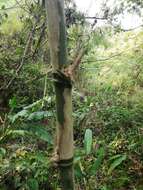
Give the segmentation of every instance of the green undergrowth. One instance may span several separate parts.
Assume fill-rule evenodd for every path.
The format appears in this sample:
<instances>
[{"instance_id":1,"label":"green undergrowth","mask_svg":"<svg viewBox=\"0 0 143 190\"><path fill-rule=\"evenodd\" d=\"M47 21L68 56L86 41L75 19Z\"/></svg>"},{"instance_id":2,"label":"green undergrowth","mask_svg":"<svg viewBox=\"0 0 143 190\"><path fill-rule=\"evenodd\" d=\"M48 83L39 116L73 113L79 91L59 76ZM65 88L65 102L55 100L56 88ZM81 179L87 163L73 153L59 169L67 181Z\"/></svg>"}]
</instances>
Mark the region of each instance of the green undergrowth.
<instances>
[{"instance_id":1,"label":"green undergrowth","mask_svg":"<svg viewBox=\"0 0 143 190\"><path fill-rule=\"evenodd\" d=\"M82 100L79 104L79 108L74 112L78 115L77 120L80 127L77 127L76 130L79 131L78 135L82 139L87 128L92 130L93 135L92 140L93 142L92 147L92 151L89 156L83 157L81 162L79 163L81 175L79 181L83 183L83 189L118 190L132 189L141 190L143 187L143 158L142 160L143 152L142 150L143 146L143 101L142 96L143 94L142 81L143 73L142 75L143 64L142 55L140 47L142 47L142 42L139 38L143 35L141 30L136 32L122 33L114 36L114 40L108 39L112 45L107 48L102 46L95 50L94 54L89 53L86 58L87 63L83 65L82 70L84 74L84 79L81 83L82 89L81 97L78 98ZM88 96L82 96L88 92ZM133 46L136 42L136 47ZM79 141L77 140L77 145Z\"/></svg>"},{"instance_id":2,"label":"green undergrowth","mask_svg":"<svg viewBox=\"0 0 143 190\"><path fill-rule=\"evenodd\" d=\"M108 33L103 28L103 33L97 30L90 39L88 51L85 56L79 69L79 74L73 88L73 108L74 126L75 154L74 158L75 178L77 189L82 190L143 190L143 71L143 60L142 56L143 40L143 33L141 30L126 32L115 33L111 31ZM1 65L0 72L0 84L4 87L1 92L0 101L1 106L0 115L0 190L59 190L60 186L57 167L52 165L50 160L52 156L54 141L56 121L55 101L54 90L52 84L51 74L46 75L49 59L47 52L48 48L43 41L35 55L31 57L37 45L39 38L39 30L35 32L31 48L28 54L29 57L25 59L23 68L18 75L15 72L21 61L26 43L27 34L35 20L26 19L20 23L16 24L9 34L0 31L0 61ZM77 33L82 29L74 26L69 29L68 33L69 53L72 58L77 40ZM7 21L1 27L3 31L9 31L7 24L11 27ZM14 77L14 81L8 89L5 88L12 77ZM24 31L20 29L24 27Z\"/></svg>"}]
</instances>

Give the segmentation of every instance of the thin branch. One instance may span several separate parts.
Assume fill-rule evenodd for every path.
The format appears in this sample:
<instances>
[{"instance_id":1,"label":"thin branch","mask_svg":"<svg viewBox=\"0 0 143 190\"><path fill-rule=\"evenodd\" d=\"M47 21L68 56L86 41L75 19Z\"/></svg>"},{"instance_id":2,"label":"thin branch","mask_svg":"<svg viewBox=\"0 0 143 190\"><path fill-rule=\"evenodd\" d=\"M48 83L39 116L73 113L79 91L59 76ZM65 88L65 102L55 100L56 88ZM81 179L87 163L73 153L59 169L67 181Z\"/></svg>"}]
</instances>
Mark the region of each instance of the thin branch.
<instances>
[{"instance_id":1,"label":"thin branch","mask_svg":"<svg viewBox=\"0 0 143 190\"><path fill-rule=\"evenodd\" d=\"M10 80L6 86L7 87L2 87L3 90L3 88L8 89L9 88L15 79L18 74L21 70L25 62L25 60L27 56L26 56L29 51L30 46L31 46L33 35L35 31L37 24L37 22L33 27L28 36L28 38L25 48L22 58L21 62L15 73L16 76L13 76L11 80Z\"/></svg>"},{"instance_id":2,"label":"thin branch","mask_svg":"<svg viewBox=\"0 0 143 190\"><path fill-rule=\"evenodd\" d=\"M33 58L37 52L41 42L44 36L45 31L46 27L45 23L47 22L45 20L41 27L42 29L41 28L41 33L39 38L35 49L32 56Z\"/></svg>"},{"instance_id":3,"label":"thin branch","mask_svg":"<svg viewBox=\"0 0 143 190\"><path fill-rule=\"evenodd\" d=\"M17 1L13 6L9 7L5 7L5 6L4 4L3 8L0 9L0 11L4 11L12 9L19 8L19 5Z\"/></svg>"},{"instance_id":4,"label":"thin branch","mask_svg":"<svg viewBox=\"0 0 143 190\"><path fill-rule=\"evenodd\" d=\"M88 44L93 32L94 32L94 27L96 23L97 22L94 22L91 27L92 31L91 30L90 35L89 33L87 37L86 46L84 43L82 48L80 45L81 48L76 52L74 61L73 61L72 65L71 65L64 70L64 74L72 79L70 80L73 80L73 74L76 69L77 69L80 64L81 62L82 64L82 59L87 51L88 47L87 44Z\"/></svg>"},{"instance_id":5,"label":"thin branch","mask_svg":"<svg viewBox=\"0 0 143 190\"><path fill-rule=\"evenodd\" d=\"M16 73L17 75L20 71L24 63L25 59L26 56L29 51L30 45L31 47L32 40L36 26L35 28L35 25L32 29L32 30L29 35L25 49L21 62L19 66L16 71Z\"/></svg>"},{"instance_id":6,"label":"thin branch","mask_svg":"<svg viewBox=\"0 0 143 190\"><path fill-rule=\"evenodd\" d=\"M140 25L136 27L128 29L125 29L121 28L120 30L124 32L132 31L143 27L143 23L142 25Z\"/></svg>"},{"instance_id":7,"label":"thin branch","mask_svg":"<svg viewBox=\"0 0 143 190\"><path fill-rule=\"evenodd\" d=\"M119 56L123 54L123 52L119 52L121 53L116 54L104 59L100 59L92 60L89 61L89 60L82 61L82 63L91 62L102 62L107 61L115 57Z\"/></svg>"},{"instance_id":8,"label":"thin branch","mask_svg":"<svg viewBox=\"0 0 143 190\"><path fill-rule=\"evenodd\" d=\"M24 7L24 3L22 6L18 0L15 0L16 2L19 6L19 7L29 14L30 14L29 10L28 10Z\"/></svg>"},{"instance_id":9,"label":"thin branch","mask_svg":"<svg viewBox=\"0 0 143 190\"><path fill-rule=\"evenodd\" d=\"M80 64L83 57L86 51L86 49L82 49L79 54L76 58L71 66L72 68L72 73L75 69L76 71L76 69L79 65Z\"/></svg>"},{"instance_id":10,"label":"thin branch","mask_svg":"<svg viewBox=\"0 0 143 190\"><path fill-rule=\"evenodd\" d=\"M52 74L52 67L49 67L47 71L44 73L37 76L31 80L31 79L27 81L26 80L26 84L31 83L35 81L39 80L43 78L47 75ZM50 81L53 81L53 78L52 77L48 77L46 78Z\"/></svg>"},{"instance_id":11,"label":"thin branch","mask_svg":"<svg viewBox=\"0 0 143 190\"><path fill-rule=\"evenodd\" d=\"M107 58L102 59L98 59L89 61L88 60L82 61L82 59L84 55L87 50L87 49L88 48L84 47L80 50L82 51L77 51L79 52L75 60L72 65L71 65L67 68L65 70L65 74L68 76L72 77L73 75L74 70L76 70L76 69L79 65L80 63L93 62L102 62L107 61L115 57L122 55L125 51L119 52L121 53L118 53ZM89 40L91 35L93 31L92 31L90 35L89 36L88 40ZM129 50L131 49L127 49L126 51Z\"/></svg>"},{"instance_id":12,"label":"thin branch","mask_svg":"<svg viewBox=\"0 0 143 190\"><path fill-rule=\"evenodd\" d=\"M85 17L85 19L89 19L100 20L107 20L109 18L105 17Z\"/></svg>"},{"instance_id":13,"label":"thin branch","mask_svg":"<svg viewBox=\"0 0 143 190\"><path fill-rule=\"evenodd\" d=\"M16 4L14 6L5 8L1 8L0 11L4 11L13 9L20 8L20 6Z\"/></svg>"}]
</instances>

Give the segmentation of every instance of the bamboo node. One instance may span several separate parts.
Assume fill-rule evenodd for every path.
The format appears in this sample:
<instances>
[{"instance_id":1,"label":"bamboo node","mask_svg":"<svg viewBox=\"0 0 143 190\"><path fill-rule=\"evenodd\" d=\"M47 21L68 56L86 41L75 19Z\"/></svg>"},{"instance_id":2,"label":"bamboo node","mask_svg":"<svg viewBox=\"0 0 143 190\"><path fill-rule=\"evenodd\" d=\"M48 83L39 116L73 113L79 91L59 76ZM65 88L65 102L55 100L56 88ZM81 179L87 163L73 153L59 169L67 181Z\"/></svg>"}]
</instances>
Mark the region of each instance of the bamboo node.
<instances>
[{"instance_id":1,"label":"bamboo node","mask_svg":"<svg viewBox=\"0 0 143 190\"><path fill-rule=\"evenodd\" d=\"M56 85L59 85L66 88L72 88L72 82L70 77L66 76L63 72L59 71L55 72L54 71L53 76L54 80Z\"/></svg>"},{"instance_id":2,"label":"bamboo node","mask_svg":"<svg viewBox=\"0 0 143 190\"><path fill-rule=\"evenodd\" d=\"M61 160L58 162L58 166L61 167L68 167L69 165L69 167L73 165L73 157L67 160Z\"/></svg>"}]
</instances>

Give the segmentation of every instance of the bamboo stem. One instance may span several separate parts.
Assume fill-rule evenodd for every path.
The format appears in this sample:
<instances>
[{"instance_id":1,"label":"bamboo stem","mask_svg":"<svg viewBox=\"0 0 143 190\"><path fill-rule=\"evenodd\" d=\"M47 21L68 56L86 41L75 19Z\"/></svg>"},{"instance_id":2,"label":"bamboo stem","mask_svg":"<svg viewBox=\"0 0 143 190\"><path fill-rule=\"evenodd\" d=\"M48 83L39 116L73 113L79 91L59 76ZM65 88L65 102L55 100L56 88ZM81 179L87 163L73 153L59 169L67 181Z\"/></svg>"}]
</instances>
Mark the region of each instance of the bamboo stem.
<instances>
[{"instance_id":1,"label":"bamboo stem","mask_svg":"<svg viewBox=\"0 0 143 190\"><path fill-rule=\"evenodd\" d=\"M61 179L62 189L65 190L74 190L74 178L73 173L74 173L72 164L71 166L61 167L60 168L60 173Z\"/></svg>"},{"instance_id":2,"label":"bamboo stem","mask_svg":"<svg viewBox=\"0 0 143 190\"><path fill-rule=\"evenodd\" d=\"M53 67L55 91L56 95L57 122L56 143L55 152L53 160L57 162L59 167L62 190L74 190L74 181L73 158L73 132L72 109L72 90L71 79L62 72L64 67L67 62L66 43L66 32L65 28L64 9L64 0L46 0L46 6L48 23L49 39L50 50L52 65Z\"/></svg>"}]
</instances>

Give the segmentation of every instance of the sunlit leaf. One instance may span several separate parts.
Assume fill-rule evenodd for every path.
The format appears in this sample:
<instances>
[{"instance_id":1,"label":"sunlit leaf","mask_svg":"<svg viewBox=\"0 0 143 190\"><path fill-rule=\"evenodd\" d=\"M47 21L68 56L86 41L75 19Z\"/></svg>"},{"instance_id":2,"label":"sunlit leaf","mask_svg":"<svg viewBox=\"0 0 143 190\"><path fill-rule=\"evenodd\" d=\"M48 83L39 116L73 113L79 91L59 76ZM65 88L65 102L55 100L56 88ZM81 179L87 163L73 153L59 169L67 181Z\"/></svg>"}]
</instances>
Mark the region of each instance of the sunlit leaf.
<instances>
[{"instance_id":1,"label":"sunlit leaf","mask_svg":"<svg viewBox=\"0 0 143 190\"><path fill-rule=\"evenodd\" d=\"M92 149L92 130L91 129L87 129L85 133L84 140L84 145L85 151L87 155L90 154L90 153Z\"/></svg>"}]
</instances>

